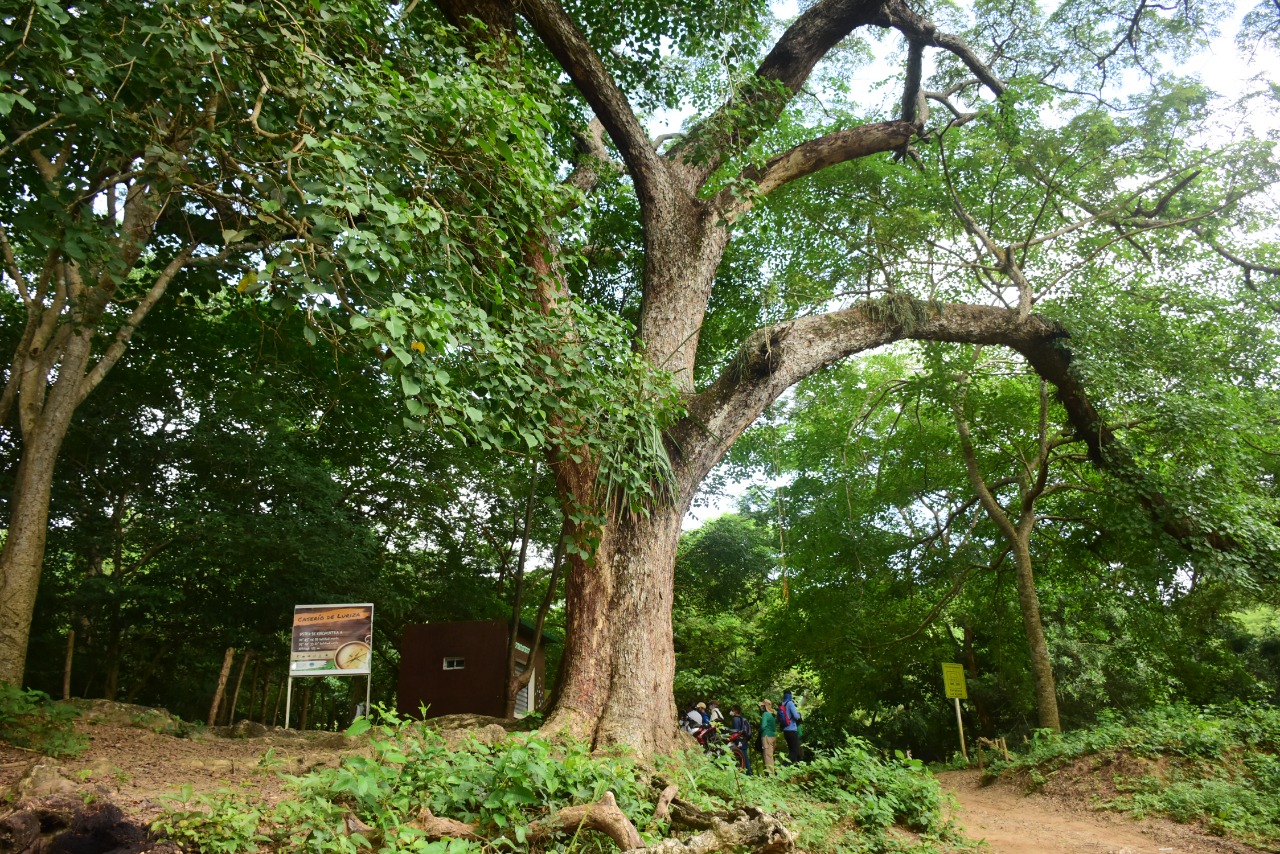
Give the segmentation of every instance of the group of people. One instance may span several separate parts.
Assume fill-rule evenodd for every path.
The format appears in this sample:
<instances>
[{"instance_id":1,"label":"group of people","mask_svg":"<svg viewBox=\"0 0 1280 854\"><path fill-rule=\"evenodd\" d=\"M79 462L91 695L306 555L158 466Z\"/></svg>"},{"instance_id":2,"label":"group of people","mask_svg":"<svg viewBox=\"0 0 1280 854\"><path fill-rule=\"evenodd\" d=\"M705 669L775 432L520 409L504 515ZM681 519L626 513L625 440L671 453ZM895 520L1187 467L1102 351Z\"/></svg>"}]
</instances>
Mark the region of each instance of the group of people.
<instances>
[{"instance_id":1,"label":"group of people","mask_svg":"<svg viewBox=\"0 0 1280 854\"><path fill-rule=\"evenodd\" d=\"M737 705L731 706L727 721L717 702L692 702L682 719L682 727L706 747L712 746L720 730L727 725L728 742L746 773L752 773L749 750L753 728L750 720ZM764 760L765 773L771 773L774 768L775 744L780 731L787 745L787 759L791 764L801 761L800 732L801 716L797 709L791 692L786 690L776 710L769 699L759 700L759 744Z\"/></svg>"}]
</instances>

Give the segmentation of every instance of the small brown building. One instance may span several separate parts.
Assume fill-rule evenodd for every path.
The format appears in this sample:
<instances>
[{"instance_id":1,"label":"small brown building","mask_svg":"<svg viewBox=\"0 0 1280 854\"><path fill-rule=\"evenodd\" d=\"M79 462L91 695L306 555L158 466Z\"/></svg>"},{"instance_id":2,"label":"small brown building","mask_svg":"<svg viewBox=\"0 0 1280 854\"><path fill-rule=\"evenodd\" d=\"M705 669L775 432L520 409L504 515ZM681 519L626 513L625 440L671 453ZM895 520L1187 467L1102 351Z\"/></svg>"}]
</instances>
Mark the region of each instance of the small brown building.
<instances>
[{"instance_id":1,"label":"small brown building","mask_svg":"<svg viewBox=\"0 0 1280 854\"><path fill-rule=\"evenodd\" d=\"M397 712L404 717L436 717L450 714L469 713L501 717L504 712L504 685L509 623L500 620L436 623L408 626L403 636L397 697ZM532 663L536 674L517 698L515 714L519 718L536 709L545 689L545 645L550 639L545 633ZM518 672L523 673L528 666L534 632L532 626L522 622L519 630L516 660Z\"/></svg>"}]
</instances>

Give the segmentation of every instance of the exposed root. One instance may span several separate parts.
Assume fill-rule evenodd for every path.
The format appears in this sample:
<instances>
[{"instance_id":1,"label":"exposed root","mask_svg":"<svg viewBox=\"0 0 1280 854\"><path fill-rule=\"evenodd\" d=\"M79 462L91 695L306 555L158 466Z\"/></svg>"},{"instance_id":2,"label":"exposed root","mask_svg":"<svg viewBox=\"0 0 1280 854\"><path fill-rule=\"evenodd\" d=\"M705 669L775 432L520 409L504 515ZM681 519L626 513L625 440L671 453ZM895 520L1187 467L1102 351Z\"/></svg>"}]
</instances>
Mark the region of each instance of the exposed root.
<instances>
[{"instance_id":1,"label":"exposed root","mask_svg":"<svg viewBox=\"0 0 1280 854\"><path fill-rule=\"evenodd\" d=\"M621 851L628 851L643 847L643 841L637 829L618 806L612 792L606 792L600 800L591 804L564 808L549 818L533 823L530 828L532 839L538 839L558 833L575 833L581 828L603 833L616 843Z\"/></svg>"},{"instance_id":2,"label":"exposed root","mask_svg":"<svg viewBox=\"0 0 1280 854\"><path fill-rule=\"evenodd\" d=\"M671 784L666 787L662 791L655 806L654 815L654 821L664 821L669 818L671 805L678 793L678 785Z\"/></svg>"},{"instance_id":3,"label":"exposed root","mask_svg":"<svg viewBox=\"0 0 1280 854\"><path fill-rule=\"evenodd\" d=\"M442 838L473 839L481 839L476 826L452 819L434 816L429 809L423 808L417 819L409 824L422 831L432 840L437 840Z\"/></svg>"},{"instance_id":4,"label":"exposed root","mask_svg":"<svg viewBox=\"0 0 1280 854\"><path fill-rule=\"evenodd\" d=\"M758 854L788 854L797 851L793 834L777 819L753 807L748 807L731 814L733 820L724 820L719 814L712 816L712 827L684 841L677 839L668 839L644 850L653 854L710 854L714 852L726 852L749 851Z\"/></svg>"},{"instance_id":5,"label":"exposed root","mask_svg":"<svg viewBox=\"0 0 1280 854\"><path fill-rule=\"evenodd\" d=\"M730 854L747 850L756 854L792 854L796 849L794 837L779 820L753 807L719 813L707 813L676 798L677 786L669 785L663 790L655 810L655 819L670 818L673 824L702 830L688 840L668 839L647 848L636 827L619 807L612 792L607 792L597 802L564 808L529 826L529 839L536 842L558 834L575 834L585 829L606 835L621 851L642 854ZM453 838L483 840L478 826L435 816L425 808L411 825L422 831L431 839ZM359 834L372 841L377 832L352 814L345 816L345 828L348 835Z\"/></svg>"}]
</instances>

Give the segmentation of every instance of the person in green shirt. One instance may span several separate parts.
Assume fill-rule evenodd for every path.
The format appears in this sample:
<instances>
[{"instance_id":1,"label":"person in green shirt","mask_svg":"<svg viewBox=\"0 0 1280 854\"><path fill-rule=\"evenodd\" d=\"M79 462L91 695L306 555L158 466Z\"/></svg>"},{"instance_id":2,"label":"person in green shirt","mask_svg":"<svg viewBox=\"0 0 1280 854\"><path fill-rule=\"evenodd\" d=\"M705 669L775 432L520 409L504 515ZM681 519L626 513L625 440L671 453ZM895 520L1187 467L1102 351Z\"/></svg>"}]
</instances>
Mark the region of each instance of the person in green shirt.
<instances>
[{"instance_id":1,"label":"person in green shirt","mask_svg":"<svg viewBox=\"0 0 1280 854\"><path fill-rule=\"evenodd\" d=\"M777 734L777 718L768 699L760 701L761 719L760 729L761 739L761 746L764 759L764 766L766 775L772 773L774 769L774 747Z\"/></svg>"}]
</instances>

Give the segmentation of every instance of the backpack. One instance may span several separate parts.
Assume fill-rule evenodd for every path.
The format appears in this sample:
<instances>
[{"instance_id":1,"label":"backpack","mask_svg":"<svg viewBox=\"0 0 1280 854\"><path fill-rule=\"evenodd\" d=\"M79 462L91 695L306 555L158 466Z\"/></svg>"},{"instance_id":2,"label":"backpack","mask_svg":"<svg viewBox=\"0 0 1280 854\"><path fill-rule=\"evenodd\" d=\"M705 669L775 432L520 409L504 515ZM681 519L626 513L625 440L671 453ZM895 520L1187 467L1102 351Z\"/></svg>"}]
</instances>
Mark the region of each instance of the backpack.
<instances>
[{"instance_id":1,"label":"backpack","mask_svg":"<svg viewBox=\"0 0 1280 854\"><path fill-rule=\"evenodd\" d=\"M744 715L739 715L738 720L740 723L740 728L738 731L743 744L749 743L753 732L750 720Z\"/></svg>"},{"instance_id":2,"label":"backpack","mask_svg":"<svg viewBox=\"0 0 1280 854\"><path fill-rule=\"evenodd\" d=\"M786 728L794 723L798 723L799 719L798 714L793 717L787 703L784 703L778 707L777 716L782 728Z\"/></svg>"}]
</instances>

